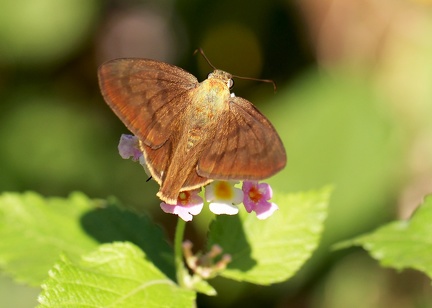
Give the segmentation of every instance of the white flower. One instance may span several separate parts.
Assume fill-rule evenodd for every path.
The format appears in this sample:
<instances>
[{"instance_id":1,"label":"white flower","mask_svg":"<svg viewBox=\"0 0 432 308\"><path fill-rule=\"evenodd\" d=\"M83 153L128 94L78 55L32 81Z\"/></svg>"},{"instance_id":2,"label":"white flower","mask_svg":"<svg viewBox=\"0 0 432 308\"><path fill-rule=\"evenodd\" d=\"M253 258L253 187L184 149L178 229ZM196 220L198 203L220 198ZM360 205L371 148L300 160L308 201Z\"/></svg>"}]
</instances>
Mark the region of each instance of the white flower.
<instances>
[{"instance_id":1,"label":"white flower","mask_svg":"<svg viewBox=\"0 0 432 308\"><path fill-rule=\"evenodd\" d=\"M236 205L241 203L243 200L243 191L240 189L233 186L239 182L229 181L214 181L205 187L205 197L208 202L210 202L209 207L210 211L218 215L222 214L233 215L237 214L240 211Z\"/></svg>"}]
</instances>

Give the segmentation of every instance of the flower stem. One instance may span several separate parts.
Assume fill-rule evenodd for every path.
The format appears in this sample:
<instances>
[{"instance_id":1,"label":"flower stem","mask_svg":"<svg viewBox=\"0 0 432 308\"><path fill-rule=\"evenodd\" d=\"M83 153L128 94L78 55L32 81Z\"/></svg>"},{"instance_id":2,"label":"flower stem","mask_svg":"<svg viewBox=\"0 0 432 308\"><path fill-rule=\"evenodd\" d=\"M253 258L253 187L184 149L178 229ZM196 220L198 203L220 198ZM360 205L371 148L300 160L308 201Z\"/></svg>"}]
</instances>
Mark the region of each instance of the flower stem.
<instances>
[{"instance_id":1,"label":"flower stem","mask_svg":"<svg viewBox=\"0 0 432 308\"><path fill-rule=\"evenodd\" d=\"M182 246L184 234L186 223L184 220L179 217L178 220L175 233L174 246L175 261L176 273L177 282L181 288L186 288L186 282L187 272L183 260L183 253Z\"/></svg>"}]
</instances>

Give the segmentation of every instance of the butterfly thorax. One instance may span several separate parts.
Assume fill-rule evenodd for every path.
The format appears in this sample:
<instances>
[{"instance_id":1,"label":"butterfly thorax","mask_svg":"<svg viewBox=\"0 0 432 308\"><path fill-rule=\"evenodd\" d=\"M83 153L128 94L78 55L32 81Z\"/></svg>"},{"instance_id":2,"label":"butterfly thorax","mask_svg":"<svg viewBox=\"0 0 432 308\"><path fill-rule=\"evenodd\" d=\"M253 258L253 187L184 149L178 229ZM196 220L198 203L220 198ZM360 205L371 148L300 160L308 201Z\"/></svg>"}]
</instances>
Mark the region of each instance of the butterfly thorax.
<instances>
[{"instance_id":1,"label":"butterfly thorax","mask_svg":"<svg viewBox=\"0 0 432 308\"><path fill-rule=\"evenodd\" d=\"M215 76L222 76L221 73L226 73L222 71L215 71L216 74L211 76L207 79L200 83L198 87L191 92L191 98L190 103L185 113L185 115L188 119L184 128L183 135L187 137L188 148L191 148L205 140L209 141L213 136L216 133L215 128L219 123L219 119L229 107L228 102L230 95L226 80Z\"/></svg>"}]
</instances>

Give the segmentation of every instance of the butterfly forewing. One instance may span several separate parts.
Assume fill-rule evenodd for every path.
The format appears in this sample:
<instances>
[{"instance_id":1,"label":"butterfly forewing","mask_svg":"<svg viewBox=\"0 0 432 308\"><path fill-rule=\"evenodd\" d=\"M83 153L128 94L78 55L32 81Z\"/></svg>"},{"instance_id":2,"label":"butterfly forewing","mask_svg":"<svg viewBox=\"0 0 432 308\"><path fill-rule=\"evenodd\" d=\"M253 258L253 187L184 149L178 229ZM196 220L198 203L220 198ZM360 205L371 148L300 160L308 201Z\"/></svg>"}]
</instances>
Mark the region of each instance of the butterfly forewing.
<instances>
[{"instance_id":1,"label":"butterfly forewing","mask_svg":"<svg viewBox=\"0 0 432 308\"><path fill-rule=\"evenodd\" d=\"M199 159L198 166L198 174L205 177L217 179L260 180L269 177L282 169L286 163L286 154L280 138L271 124L251 103L246 100L239 97L232 97L230 101L229 113L224 118L223 122L219 123L215 139Z\"/></svg>"},{"instance_id":2,"label":"butterfly forewing","mask_svg":"<svg viewBox=\"0 0 432 308\"><path fill-rule=\"evenodd\" d=\"M184 104L180 103L187 98L187 92L198 85L198 81L194 76L175 66L165 63L147 59L117 59L105 63L99 69L99 82L102 93L106 101L131 132L135 135L145 144L153 148L158 148L169 138L172 132L176 130Z\"/></svg>"}]
</instances>

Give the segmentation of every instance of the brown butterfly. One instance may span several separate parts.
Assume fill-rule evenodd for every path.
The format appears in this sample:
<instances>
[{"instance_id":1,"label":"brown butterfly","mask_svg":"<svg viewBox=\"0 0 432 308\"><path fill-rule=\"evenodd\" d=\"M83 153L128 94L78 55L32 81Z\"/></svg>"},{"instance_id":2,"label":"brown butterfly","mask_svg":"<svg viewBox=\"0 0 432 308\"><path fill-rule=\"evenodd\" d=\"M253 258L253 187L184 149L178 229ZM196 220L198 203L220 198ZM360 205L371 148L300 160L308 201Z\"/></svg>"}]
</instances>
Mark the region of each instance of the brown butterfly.
<instances>
[{"instance_id":1,"label":"brown butterfly","mask_svg":"<svg viewBox=\"0 0 432 308\"><path fill-rule=\"evenodd\" d=\"M161 185L157 196L168 204L176 204L179 192L199 188L215 180L260 180L272 176L286 165L285 150L279 136L270 122L249 101L231 94L232 77L229 73L216 69L201 83L191 74L180 68L166 63L148 59L115 59L102 64L98 71L99 83L104 99L131 132L139 138L145 160L152 176Z\"/></svg>"}]
</instances>

